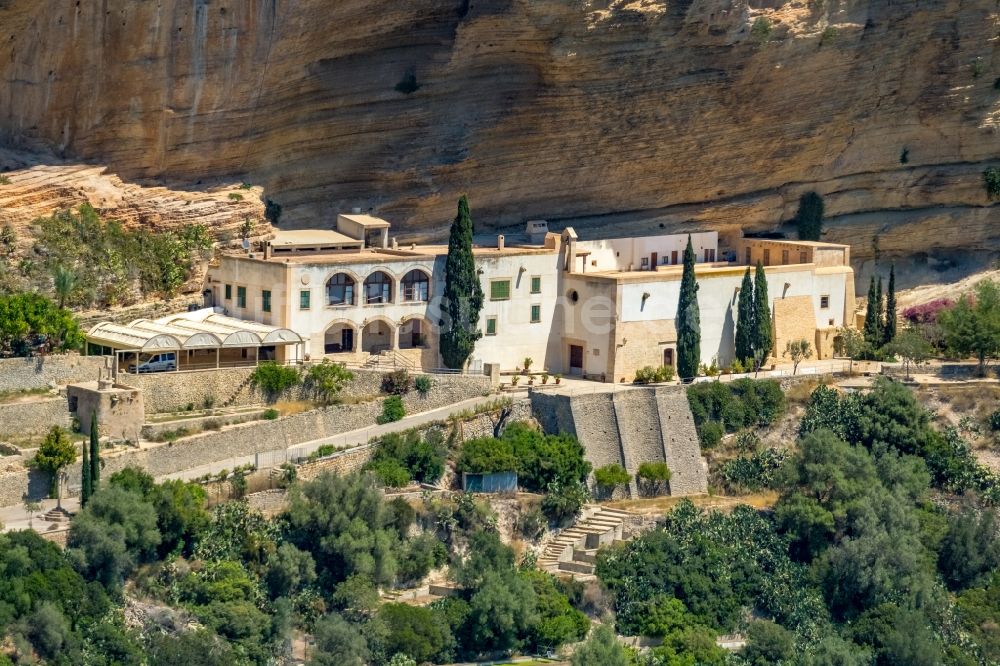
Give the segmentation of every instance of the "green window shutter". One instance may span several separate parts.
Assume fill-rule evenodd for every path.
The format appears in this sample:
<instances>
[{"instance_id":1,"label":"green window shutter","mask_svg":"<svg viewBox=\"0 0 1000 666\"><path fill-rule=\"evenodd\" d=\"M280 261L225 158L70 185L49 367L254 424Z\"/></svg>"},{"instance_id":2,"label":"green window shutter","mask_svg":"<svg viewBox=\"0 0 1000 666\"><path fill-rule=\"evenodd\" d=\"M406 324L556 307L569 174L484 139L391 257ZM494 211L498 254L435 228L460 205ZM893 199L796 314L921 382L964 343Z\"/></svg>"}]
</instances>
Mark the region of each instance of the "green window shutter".
<instances>
[{"instance_id":1,"label":"green window shutter","mask_svg":"<svg viewBox=\"0 0 1000 666\"><path fill-rule=\"evenodd\" d=\"M271 312L271 290L262 290L262 308L264 312Z\"/></svg>"},{"instance_id":2,"label":"green window shutter","mask_svg":"<svg viewBox=\"0 0 1000 666\"><path fill-rule=\"evenodd\" d=\"M240 308L246 308L246 287L237 287L237 306Z\"/></svg>"},{"instance_id":3,"label":"green window shutter","mask_svg":"<svg viewBox=\"0 0 1000 666\"><path fill-rule=\"evenodd\" d=\"M541 309L540 305L531 305L531 322L536 323L541 321Z\"/></svg>"},{"instance_id":4,"label":"green window shutter","mask_svg":"<svg viewBox=\"0 0 1000 666\"><path fill-rule=\"evenodd\" d=\"M535 276L531 278L531 294L537 294L541 293L541 276Z\"/></svg>"},{"instance_id":5,"label":"green window shutter","mask_svg":"<svg viewBox=\"0 0 1000 666\"><path fill-rule=\"evenodd\" d=\"M506 300L510 298L510 280L496 280L491 282L491 300Z\"/></svg>"},{"instance_id":6,"label":"green window shutter","mask_svg":"<svg viewBox=\"0 0 1000 666\"><path fill-rule=\"evenodd\" d=\"M497 319L494 317L489 317L486 321L486 335L492 336L497 334Z\"/></svg>"},{"instance_id":7,"label":"green window shutter","mask_svg":"<svg viewBox=\"0 0 1000 666\"><path fill-rule=\"evenodd\" d=\"M231 300L232 298L232 285L226 283L225 288L225 299L227 300Z\"/></svg>"},{"instance_id":8,"label":"green window shutter","mask_svg":"<svg viewBox=\"0 0 1000 666\"><path fill-rule=\"evenodd\" d=\"M300 309L305 310L310 309L311 305L310 301L311 297L311 292L308 290L300 290Z\"/></svg>"}]
</instances>

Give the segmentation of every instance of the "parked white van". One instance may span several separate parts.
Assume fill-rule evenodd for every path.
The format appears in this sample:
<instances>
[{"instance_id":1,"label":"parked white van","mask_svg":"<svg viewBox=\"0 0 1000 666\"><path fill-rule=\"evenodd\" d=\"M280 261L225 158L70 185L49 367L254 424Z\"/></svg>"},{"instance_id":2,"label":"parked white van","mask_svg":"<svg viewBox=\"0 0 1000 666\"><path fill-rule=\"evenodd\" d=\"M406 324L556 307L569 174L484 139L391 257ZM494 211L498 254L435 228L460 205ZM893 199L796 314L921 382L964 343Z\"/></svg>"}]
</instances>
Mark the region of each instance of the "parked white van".
<instances>
[{"instance_id":1,"label":"parked white van","mask_svg":"<svg viewBox=\"0 0 1000 666\"><path fill-rule=\"evenodd\" d=\"M176 352L167 352L152 356L151 358L137 366L132 363L128 368L129 373L145 373L171 371L176 370Z\"/></svg>"}]
</instances>

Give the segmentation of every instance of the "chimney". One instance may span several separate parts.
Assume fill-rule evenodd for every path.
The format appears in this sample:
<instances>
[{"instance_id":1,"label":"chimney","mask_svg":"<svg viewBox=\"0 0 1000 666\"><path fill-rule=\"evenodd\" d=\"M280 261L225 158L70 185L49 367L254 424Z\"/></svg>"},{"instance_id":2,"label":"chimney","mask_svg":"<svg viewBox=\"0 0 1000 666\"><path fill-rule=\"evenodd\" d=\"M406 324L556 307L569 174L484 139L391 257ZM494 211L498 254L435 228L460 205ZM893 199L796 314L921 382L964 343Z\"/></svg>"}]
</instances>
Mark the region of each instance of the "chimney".
<instances>
[{"instance_id":1,"label":"chimney","mask_svg":"<svg viewBox=\"0 0 1000 666\"><path fill-rule=\"evenodd\" d=\"M502 233L497 236L497 250L505 250L505 237Z\"/></svg>"},{"instance_id":2,"label":"chimney","mask_svg":"<svg viewBox=\"0 0 1000 666\"><path fill-rule=\"evenodd\" d=\"M391 246L393 250L398 250L398 239L394 237L392 239Z\"/></svg>"}]
</instances>

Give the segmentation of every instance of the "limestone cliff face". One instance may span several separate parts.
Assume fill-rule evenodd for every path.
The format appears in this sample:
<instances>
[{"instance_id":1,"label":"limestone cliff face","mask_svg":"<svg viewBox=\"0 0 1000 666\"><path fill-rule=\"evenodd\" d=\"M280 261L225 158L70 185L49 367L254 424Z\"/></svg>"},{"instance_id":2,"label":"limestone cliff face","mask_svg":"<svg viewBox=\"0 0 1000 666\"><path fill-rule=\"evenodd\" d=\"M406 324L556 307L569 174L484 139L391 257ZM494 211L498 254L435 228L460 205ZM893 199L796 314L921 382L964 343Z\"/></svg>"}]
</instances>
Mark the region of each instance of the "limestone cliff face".
<instances>
[{"instance_id":1,"label":"limestone cliff face","mask_svg":"<svg viewBox=\"0 0 1000 666\"><path fill-rule=\"evenodd\" d=\"M99 161L126 178L188 183L211 178L248 179L284 205L289 223L314 225L347 206L371 207L414 236L437 235L450 220L457 194L468 191L480 229L540 217L629 232L690 227L772 229L793 216L800 193L814 189L827 197L828 239L850 241L862 262L878 250L901 255L938 249L997 250L996 215L981 186L981 170L998 160L1000 107L997 3L993 0L728 0L407 0L403 2L304 0L0 0L0 131L9 140L40 139L66 154Z\"/></svg>"}]
</instances>

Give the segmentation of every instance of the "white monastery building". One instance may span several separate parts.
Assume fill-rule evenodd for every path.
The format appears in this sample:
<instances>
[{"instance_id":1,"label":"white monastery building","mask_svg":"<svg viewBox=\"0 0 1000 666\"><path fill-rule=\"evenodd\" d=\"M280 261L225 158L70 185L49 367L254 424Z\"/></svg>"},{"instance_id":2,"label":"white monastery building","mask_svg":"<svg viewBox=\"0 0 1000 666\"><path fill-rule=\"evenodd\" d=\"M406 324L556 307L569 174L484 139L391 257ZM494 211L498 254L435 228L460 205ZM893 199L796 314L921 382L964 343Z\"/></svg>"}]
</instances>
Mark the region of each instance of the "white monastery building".
<instances>
[{"instance_id":1,"label":"white monastery building","mask_svg":"<svg viewBox=\"0 0 1000 666\"><path fill-rule=\"evenodd\" d=\"M501 235L490 247L474 247L475 262L486 298L479 324L482 335L473 352L469 368L513 371L531 357L533 369L610 381L630 381L639 367L675 364L676 332L674 328L687 234L581 241L571 227L554 234L543 221L529 221L525 243L507 244ZM338 215L335 229L282 231L240 256L222 256L210 267L205 284L206 305L214 307L219 316L264 325L292 343L267 348L266 357L284 361L331 359L352 364L364 363L375 355L388 356L425 369L441 367L437 337L440 321L447 245L398 246L389 236L389 223L371 215ZM788 340L810 340L819 359L831 356L837 328L853 324L854 282L848 246L811 242L741 238L720 252L717 232L690 233L697 260L702 362L727 367L733 360L737 297L746 266L764 263L771 302L775 354L780 355Z\"/></svg>"}]
</instances>

